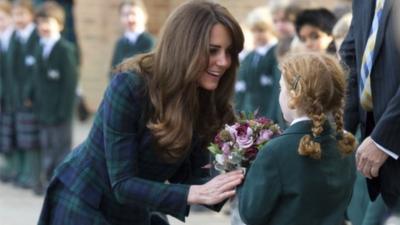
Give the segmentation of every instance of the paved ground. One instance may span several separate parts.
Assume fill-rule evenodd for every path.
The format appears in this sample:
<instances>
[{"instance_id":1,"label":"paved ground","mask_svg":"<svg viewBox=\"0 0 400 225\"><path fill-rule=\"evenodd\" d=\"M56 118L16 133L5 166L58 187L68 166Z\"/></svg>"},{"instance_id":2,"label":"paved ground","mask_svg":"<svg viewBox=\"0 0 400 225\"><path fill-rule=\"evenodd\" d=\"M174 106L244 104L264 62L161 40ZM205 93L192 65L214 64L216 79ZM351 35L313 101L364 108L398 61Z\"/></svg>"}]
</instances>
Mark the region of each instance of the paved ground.
<instances>
[{"instance_id":1,"label":"paved ground","mask_svg":"<svg viewBox=\"0 0 400 225\"><path fill-rule=\"evenodd\" d=\"M13 185L0 183L0 225L35 225L38 219L43 199L42 197L35 196L32 192L13 187ZM185 223L183 223L173 218L170 218L171 225L181 225L185 224L198 225L210 224L215 225L225 225L229 224L229 217L221 213L215 213L208 211L206 212L192 212ZM87 123L75 123L74 128L74 143L75 145L81 142L86 136L92 122Z\"/></svg>"}]
</instances>

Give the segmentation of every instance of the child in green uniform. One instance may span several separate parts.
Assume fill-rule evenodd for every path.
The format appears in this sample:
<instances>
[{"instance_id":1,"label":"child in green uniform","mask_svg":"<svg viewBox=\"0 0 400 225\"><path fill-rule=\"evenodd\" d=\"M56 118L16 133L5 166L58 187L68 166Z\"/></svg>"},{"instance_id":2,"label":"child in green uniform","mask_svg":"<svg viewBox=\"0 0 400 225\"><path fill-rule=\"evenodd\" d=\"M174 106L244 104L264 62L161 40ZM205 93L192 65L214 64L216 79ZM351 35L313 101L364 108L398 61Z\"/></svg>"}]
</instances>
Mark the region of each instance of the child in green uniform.
<instances>
[{"instance_id":1,"label":"child in green uniform","mask_svg":"<svg viewBox=\"0 0 400 225\"><path fill-rule=\"evenodd\" d=\"M343 108L346 83L343 69L337 59L330 55L317 53L303 53L287 57L281 64L282 76L280 83L281 88L279 102L285 119L291 124L281 136L270 141L259 153L248 171L243 185L239 191L239 211L242 218L247 225L266 224L287 225L291 224L302 225L320 225L343 224L345 213L351 197L355 176L355 167L354 158L351 153L355 150L356 142L353 135L343 130Z\"/></svg>"},{"instance_id":2,"label":"child in green uniform","mask_svg":"<svg viewBox=\"0 0 400 225\"><path fill-rule=\"evenodd\" d=\"M42 187L47 185L55 167L61 162L72 146L72 117L74 105L75 93L78 75L78 63L74 45L61 37L60 33L63 28L65 17L63 9L58 3L49 1L42 5L37 14L37 24L40 37L41 47L36 53L37 61L37 67L35 75L36 80L35 91L36 112L40 126L40 141L42 153L41 179ZM37 192L40 192L41 187L38 187Z\"/></svg>"},{"instance_id":3,"label":"child in green uniform","mask_svg":"<svg viewBox=\"0 0 400 225\"><path fill-rule=\"evenodd\" d=\"M10 181L14 174L16 173L11 156L11 137L9 124L10 120L10 109L8 105L9 93L10 95L9 84L10 74L9 74L7 66L9 58L7 55L9 44L13 31L11 15L11 5L5 1L1 1L0 4L0 153L4 158L5 165L0 169L0 180L5 182Z\"/></svg>"},{"instance_id":4,"label":"child in green uniform","mask_svg":"<svg viewBox=\"0 0 400 225\"><path fill-rule=\"evenodd\" d=\"M115 46L111 65L112 69L124 60L135 55L149 52L153 48L154 44L154 40L153 36L149 33L145 31L145 27L147 19L147 14L144 6L142 2L138 0L133 0L129 1L124 1L120 6L120 20L122 25L124 29L124 33L118 40ZM111 80L111 74L110 77Z\"/></svg>"},{"instance_id":5,"label":"child in green uniform","mask_svg":"<svg viewBox=\"0 0 400 225\"><path fill-rule=\"evenodd\" d=\"M280 74L277 65L277 61L275 53L275 49L278 39L277 39L273 24L272 19L269 15L269 10L266 8L257 8L250 13L248 17L248 23L253 35L255 49L248 54L241 63L239 70L238 79L236 85L236 109L240 111L251 112L258 110L259 114L270 118L276 122L283 124L283 122L278 104L279 84L278 85Z\"/></svg>"},{"instance_id":6,"label":"child in green uniform","mask_svg":"<svg viewBox=\"0 0 400 225\"><path fill-rule=\"evenodd\" d=\"M10 71L11 77L10 88L13 92L12 106L16 108L13 120L16 136L15 141L17 149L15 153L21 165L19 175L16 181L16 185L26 188L32 188L35 184L38 178L38 171L37 166L39 159L39 142L37 121L33 111L34 104L33 99L33 72L36 61L34 54L35 49L39 46L39 41L34 22L34 11L31 2L26 0L18 0L13 2L12 15L16 30L15 34L11 40L9 52L11 60L10 65Z\"/></svg>"}]
</instances>

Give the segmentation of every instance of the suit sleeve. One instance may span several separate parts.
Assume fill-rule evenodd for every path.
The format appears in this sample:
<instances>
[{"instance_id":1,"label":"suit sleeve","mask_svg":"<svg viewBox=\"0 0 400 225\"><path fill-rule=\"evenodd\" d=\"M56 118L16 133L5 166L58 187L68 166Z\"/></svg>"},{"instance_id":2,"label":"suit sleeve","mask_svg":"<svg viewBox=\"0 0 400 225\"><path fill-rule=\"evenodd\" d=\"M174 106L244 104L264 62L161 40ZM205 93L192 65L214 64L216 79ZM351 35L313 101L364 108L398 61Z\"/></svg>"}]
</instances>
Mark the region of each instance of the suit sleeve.
<instances>
[{"instance_id":1,"label":"suit sleeve","mask_svg":"<svg viewBox=\"0 0 400 225\"><path fill-rule=\"evenodd\" d=\"M400 144L399 140L400 128L400 86L395 95L391 99L387 106L385 111L376 125L372 132L371 136L374 141L388 150L396 154L396 155L400 155Z\"/></svg>"},{"instance_id":2,"label":"suit sleeve","mask_svg":"<svg viewBox=\"0 0 400 225\"><path fill-rule=\"evenodd\" d=\"M240 187L238 195L239 203L239 211L241 218L246 224L257 225L266 224L270 217L278 201L279 195L280 197L282 187L279 175L279 170L277 160L273 153L272 149L268 149L264 149L260 151L258 156L251 166L244 181L243 186Z\"/></svg>"},{"instance_id":3,"label":"suit sleeve","mask_svg":"<svg viewBox=\"0 0 400 225\"><path fill-rule=\"evenodd\" d=\"M169 214L183 221L187 213L187 198L189 186L180 184L167 184L139 178L137 168L139 155L138 142L138 126L141 113L140 95L138 93L139 86L132 81L132 78L128 79L129 74L120 74L113 79L104 97L103 106L103 122L105 153L107 170L114 195L119 203L146 206L153 210Z\"/></svg>"},{"instance_id":4,"label":"suit sleeve","mask_svg":"<svg viewBox=\"0 0 400 225\"><path fill-rule=\"evenodd\" d=\"M346 37L341 46L339 51L342 62L347 66L348 72L346 96L346 100L345 109L344 115L345 129L351 132L351 133L355 133L358 125L360 121L359 114L359 101L358 82L356 64L356 58L355 41L354 36L355 28L352 21L350 29Z\"/></svg>"}]
</instances>

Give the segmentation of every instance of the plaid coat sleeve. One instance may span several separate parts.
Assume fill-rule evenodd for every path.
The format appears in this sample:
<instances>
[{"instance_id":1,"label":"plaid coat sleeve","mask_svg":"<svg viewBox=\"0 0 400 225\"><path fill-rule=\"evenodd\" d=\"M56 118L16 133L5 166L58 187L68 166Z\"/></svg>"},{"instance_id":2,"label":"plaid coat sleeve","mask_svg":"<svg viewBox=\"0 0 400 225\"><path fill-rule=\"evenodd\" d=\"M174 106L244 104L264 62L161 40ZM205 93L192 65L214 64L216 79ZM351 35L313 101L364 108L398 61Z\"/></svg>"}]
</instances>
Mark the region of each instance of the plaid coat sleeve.
<instances>
[{"instance_id":1,"label":"plaid coat sleeve","mask_svg":"<svg viewBox=\"0 0 400 225\"><path fill-rule=\"evenodd\" d=\"M138 93L141 84L137 76L130 74L119 74L114 78L105 95L103 103L103 125L105 152L106 162L108 175L111 183L113 193L118 202L122 204L129 204L149 207L153 210L169 214L183 221L187 213L187 198L189 186L181 184L167 184L148 180L138 177L138 154L140 154L138 147L138 127L141 111L141 106L140 102L143 101Z\"/></svg>"}]
</instances>

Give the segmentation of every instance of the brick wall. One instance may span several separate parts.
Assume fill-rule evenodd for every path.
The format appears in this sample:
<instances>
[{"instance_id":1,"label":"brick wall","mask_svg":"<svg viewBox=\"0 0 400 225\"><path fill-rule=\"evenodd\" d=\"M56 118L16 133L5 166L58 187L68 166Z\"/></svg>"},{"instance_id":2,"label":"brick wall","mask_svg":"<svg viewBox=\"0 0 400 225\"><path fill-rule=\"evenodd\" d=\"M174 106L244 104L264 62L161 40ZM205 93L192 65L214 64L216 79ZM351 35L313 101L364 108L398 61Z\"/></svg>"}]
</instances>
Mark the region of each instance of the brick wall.
<instances>
[{"instance_id":1,"label":"brick wall","mask_svg":"<svg viewBox=\"0 0 400 225\"><path fill-rule=\"evenodd\" d=\"M113 46L115 41L121 33L118 12L118 7L120 0L76 0L75 12L77 31L82 51L82 56L83 62L81 72L81 85L88 100L90 108L96 109L102 97L102 95L108 82L107 78ZM186 0L144 0L149 15L148 30L152 33L156 35L169 13L177 6ZM214 0L227 7L239 22L243 21L249 11L255 7L268 3L268 0ZM296 2L301 2L305 5L315 7L320 6L333 7L340 2L350 2L347 0L296 0Z\"/></svg>"}]
</instances>

